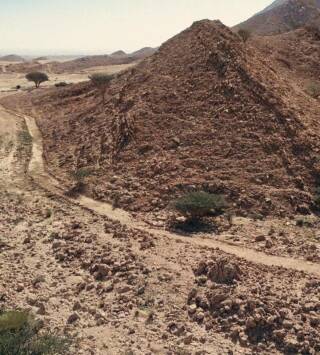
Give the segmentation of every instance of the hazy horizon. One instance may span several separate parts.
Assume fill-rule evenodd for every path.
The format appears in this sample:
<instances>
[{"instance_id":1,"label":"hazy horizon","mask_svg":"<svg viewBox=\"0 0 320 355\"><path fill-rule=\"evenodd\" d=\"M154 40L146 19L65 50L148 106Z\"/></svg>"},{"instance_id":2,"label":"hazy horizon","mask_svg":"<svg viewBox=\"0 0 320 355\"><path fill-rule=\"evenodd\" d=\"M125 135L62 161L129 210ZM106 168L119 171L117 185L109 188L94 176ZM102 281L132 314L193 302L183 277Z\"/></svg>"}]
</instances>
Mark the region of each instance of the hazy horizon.
<instances>
[{"instance_id":1,"label":"hazy horizon","mask_svg":"<svg viewBox=\"0 0 320 355\"><path fill-rule=\"evenodd\" d=\"M93 0L89 2L85 0L57 0L53 1L45 0L0 0L1 7L0 20L0 31L3 35L0 50L1 55L13 54L24 55L77 55L110 53L121 49L127 52L132 52L146 46L157 47L171 37L188 27L195 21L206 18L213 19L218 19L228 26L233 26L245 20L270 4L272 0L251 0L243 1L227 0L223 2L216 0L163 0L159 3L148 0Z\"/></svg>"}]
</instances>

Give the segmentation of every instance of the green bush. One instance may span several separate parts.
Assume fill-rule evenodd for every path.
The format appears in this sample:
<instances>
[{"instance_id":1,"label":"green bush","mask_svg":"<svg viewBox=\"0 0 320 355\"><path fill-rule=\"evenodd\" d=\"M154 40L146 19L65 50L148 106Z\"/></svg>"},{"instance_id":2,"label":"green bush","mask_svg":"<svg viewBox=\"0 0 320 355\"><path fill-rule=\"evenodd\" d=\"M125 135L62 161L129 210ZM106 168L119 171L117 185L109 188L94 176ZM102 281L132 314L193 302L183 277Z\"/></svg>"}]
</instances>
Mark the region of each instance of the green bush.
<instances>
[{"instance_id":1,"label":"green bush","mask_svg":"<svg viewBox=\"0 0 320 355\"><path fill-rule=\"evenodd\" d=\"M58 355L67 354L70 344L71 343L64 338L50 334L40 334L38 325L35 319L28 312L8 311L2 311L0 314L0 355Z\"/></svg>"},{"instance_id":2,"label":"green bush","mask_svg":"<svg viewBox=\"0 0 320 355\"><path fill-rule=\"evenodd\" d=\"M190 193L178 199L173 202L173 208L187 218L194 220L198 220L208 216L216 216L224 213L224 211L227 207L227 205L224 196L219 194L210 194L202 191Z\"/></svg>"},{"instance_id":3,"label":"green bush","mask_svg":"<svg viewBox=\"0 0 320 355\"><path fill-rule=\"evenodd\" d=\"M320 95L320 83L315 81L314 82L310 82L307 86L305 90L306 93L310 96L314 98L318 98Z\"/></svg>"},{"instance_id":4,"label":"green bush","mask_svg":"<svg viewBox=\"0 0 320 355\"><path fill-rule=\"evenodd\" d=\"M24 130L19 132L19 138L22 143L26 145L30 145L32 142L32 137L29 132L30 131Z\"/></svg>"},{"instance_id":5,"label":"green bush","mask_svg":"<svg viewBox=\"0 0 320 355\"><path fill-rule=\"evenodd\" d=\"M55 83L55 87L59 87L57 88L61 87L65 87L69 85L65 82L57 82L59 83Z\"/></svg>"},{"instance_id":6,"label":"green bush","mask_svg":"<svg viewBox=\"0 0 320 355\"><path fill-rule=\"evenodd\" d=\"M95 73L91 75L90 74L89 78L93 84L97 87L106 87L111 81L114 77L114 75L107 73Z\"/></svg>"},{"instance_id":7,"label":"green bush","mask_svg":"<svg viewBox=\"0 0 320 355\"><path fill-rule=\"evenodd\" d=\"M84 181L86 177L90 176L92 174L92 170L89 168L87 168L83 167L73 172L73 178L77 181L82 182Z\"/></svg>"}]
</instances>

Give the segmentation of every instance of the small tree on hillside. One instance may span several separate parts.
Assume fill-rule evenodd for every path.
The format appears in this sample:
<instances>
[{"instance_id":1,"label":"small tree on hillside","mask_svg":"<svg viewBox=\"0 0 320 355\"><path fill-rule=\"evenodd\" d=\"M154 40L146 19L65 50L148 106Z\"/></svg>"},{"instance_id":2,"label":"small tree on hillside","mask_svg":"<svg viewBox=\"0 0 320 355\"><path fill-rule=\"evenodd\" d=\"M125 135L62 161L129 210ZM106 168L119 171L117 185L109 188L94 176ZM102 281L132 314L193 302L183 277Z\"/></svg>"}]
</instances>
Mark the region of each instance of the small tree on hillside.
<instances>
[{"instance_id":1,"label":"small tree on hillside","mask_svg":"<svg viewBox=\"0 0 320 355\"><path fill-rule=\"evenodd\" d=\"M179 198L173 202L172 207L178 212L184 216L190 221L198 221L205 217L210 216L217 216L224 213L225 209L227 208L227 204L225 200L223 195L206 193L207 192L200 191L196 192L193 192Z\"/></svg>"},{"instance_id":2,"label":"small tree on hillside","mask_svg":"<svg viewBox=\"0 0 320 355\"><path fill-rule=\"evenodd\" d=\"M38 88L39 87L41 83L48 81L49 81L49 78L47 74L46 73L38 72L31 72L26 75L26 79L35 83L36 88Z\"/></svg>"},{"instance_id":3,"label":"small tree on hillside","mask_svg":"<svg viewBox=\"0 0 320 355\"><path fill-rule=\"evenodd\" d=\"M238 31L238 35L240 36L244 43L246 43L251 36L251 32L247 30L243 29L239 29Z\"/></svg>"},{"instance_id":4,"label":"small tree on hillside","mask_svg":"<svg viewBox=\"0 0 320 355\"><path fill-rule=\"evenodd\" d=\"M104 106L105 102L105 96L106 90L114 76L110 74L106 73L96 73L89 76L89 78L92 83L100 93L102 97L102 103Z\"/></svg>"}]
</instances>

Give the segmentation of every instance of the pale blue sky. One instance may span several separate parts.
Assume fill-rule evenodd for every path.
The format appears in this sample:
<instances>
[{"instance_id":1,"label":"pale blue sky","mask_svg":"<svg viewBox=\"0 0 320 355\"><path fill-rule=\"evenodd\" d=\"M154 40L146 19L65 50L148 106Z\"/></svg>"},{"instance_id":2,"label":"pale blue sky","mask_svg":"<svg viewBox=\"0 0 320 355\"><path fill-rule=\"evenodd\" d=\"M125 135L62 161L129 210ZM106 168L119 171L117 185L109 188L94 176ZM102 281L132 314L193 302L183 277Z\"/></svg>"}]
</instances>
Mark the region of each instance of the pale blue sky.
<instances>
[{"instance_id":1,"label":"pale blue sky","mask_svg":"<svg viewBox=\"0 0 320 355\"><path fill-rule=\"evenodd\" d=\"M38 54L47 54L51 52L68 53L82 53L89 52L106 53L120 49L131 51L147 46L157 46L177 33L189 26L195 21L206 18L217 19L230 26L239 23L270 4L273 0L0 0L0 52L16 52L23 54L34 52Z\"/></svg>"}]
</instances>

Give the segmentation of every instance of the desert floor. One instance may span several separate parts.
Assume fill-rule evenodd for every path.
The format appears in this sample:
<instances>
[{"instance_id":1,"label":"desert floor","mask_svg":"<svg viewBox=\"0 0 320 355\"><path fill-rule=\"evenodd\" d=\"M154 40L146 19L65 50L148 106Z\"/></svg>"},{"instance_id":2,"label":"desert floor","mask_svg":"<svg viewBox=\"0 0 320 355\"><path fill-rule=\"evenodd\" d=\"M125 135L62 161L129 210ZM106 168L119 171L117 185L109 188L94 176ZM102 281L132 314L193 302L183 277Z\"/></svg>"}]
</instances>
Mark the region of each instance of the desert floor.
<instances>
[{"instance_id":1,"label":"desert floor","mask_svg":"<svg viewBox=\"0 0 320 355\"><path fill-rule=\"evenodd\" d=\"M19 308L32 310L43 321L46 328L67 334L75 339L74 354L276 354L297 349L301 345L308 349L317 347L313 343L319 335L319 296L320 274L319 260L310 258L319 247L319 239L312 229L300 229L294 220L277 220L257 221L235 218L232 227L219 235L204 235L184 236L172 233L141 220L137 220L126 212L84 196L70 198L65 195L65 187L54 177L48 174L42 155L42 138L34 117L0 108L0 304L6 308ZM23 75L2 73L0 77L0 90L6 91L17 85L28 87ZM93 68L89 71L67 75L53 75L47 86L60 81L79 82L98 69ZM251 330L258 326L261 319L268 325L265 337L250 338ZM215 273L205 275L203 265L223 265ZM125 66L99 68L111 72L122 70ZM288 230L277 242L277 230ZM306 242L313 244L309 252L302 248ZM284 246L292 243L291 255ZM312 241L306 240L308 230L312 235ZM2 91L1 96L12 94ZM272 323L278 324L274 330ZM296 343L297 336L301 344Z\"/></svg>"},{"instance_id":2,"label":"desert floor","mask_svg":"<svg viewBox=\"0 0 320 355\"><path fill-rule=\"evenodd\" d=\"M98 72L104 72L108 73L113 74L126 69L133 64L126 64L124 65L113 65L102 67L92 67L86 70L76 71L72 73L59 74L51 73L50 70L47 73L49 77L50 81L42 84L41 87L48 87L60 82L74 83L78 83L83 81L87 81L90 74ZM0 67L2 70L2 74L0 71L0 92L5 92L9 90L15 90L16 86L20 85L22 89L32 88L34 85L25 79L25 74L20 73L16 73L6 72L6 65L14 63L4 62L0 62ZM41 61L41 63L46 63L46 61Z\"/></svg>"}]
</instances>

